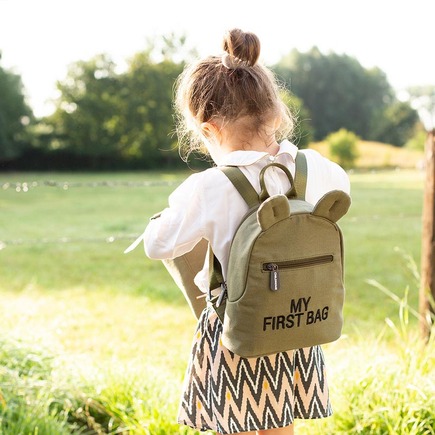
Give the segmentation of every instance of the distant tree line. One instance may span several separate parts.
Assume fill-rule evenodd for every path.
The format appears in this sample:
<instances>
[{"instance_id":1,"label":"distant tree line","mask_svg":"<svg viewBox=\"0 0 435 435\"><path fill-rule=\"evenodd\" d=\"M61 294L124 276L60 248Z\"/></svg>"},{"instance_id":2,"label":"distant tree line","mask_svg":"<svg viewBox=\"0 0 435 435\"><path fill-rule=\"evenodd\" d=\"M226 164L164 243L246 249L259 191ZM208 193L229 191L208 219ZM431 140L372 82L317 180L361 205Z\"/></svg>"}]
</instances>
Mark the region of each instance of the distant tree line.
<instances>
[{"instance_id":1,"label":"distant tree line","mask_svg":"<svg viewBox=\"0 0 435 435\"><path fill-rule=\"evenodd\" d=\"M59 94L53 115L37 119L26 102L20 77L0 66L0 169L120 169L176 167L181 164L177 149L172 106L174 82L194 53L186 49L185 38L172 35L161 39L160 44L150 43L146 50L136 53L127 63L127 67L121 72L108 55L100 54L87 61L78 61L70 66L66 77L57 83ZM420 123L418 114L409 101L403 102L398 100L384 73L378 68L366 69L354 58L333 53L323 54L315 47L304 53L294 50L271 67L287 90L282 97L293 110L298 120L293 141L301 148L305 147L313 140L322 140L331 133L344 128L363 139L380 141L401 147L416 134Z\"/></svg>"},{"instance_id":2,"label":"distant tree line","mask_svg":"<svg viewBox=\"0 0 435 435\"><path fill-rule=\"evenodd\" d=\"M30 139L28 129L29 124L33 121L33 116L31 108L26 103L20 76L4 69L0 65L0 162L5 161L12 160L19 157L25 149L30 146Z\"/></svg>"}]
</instances>

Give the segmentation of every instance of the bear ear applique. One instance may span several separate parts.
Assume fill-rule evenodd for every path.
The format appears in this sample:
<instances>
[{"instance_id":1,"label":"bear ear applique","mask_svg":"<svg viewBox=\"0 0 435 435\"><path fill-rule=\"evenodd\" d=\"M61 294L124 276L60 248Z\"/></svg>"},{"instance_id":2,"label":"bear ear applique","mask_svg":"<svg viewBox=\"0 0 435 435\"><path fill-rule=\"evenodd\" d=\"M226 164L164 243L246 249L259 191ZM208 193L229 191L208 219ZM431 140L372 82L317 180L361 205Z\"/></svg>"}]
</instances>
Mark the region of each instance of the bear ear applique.
<instances>
[{"instance_id":1,"label":"bear ear applique","mask_svg":"<svg viewBox=\"0 0 435 435\"><path fill-rule=\"evenodd\" d=\"M324 195L318 202L314 208L312 214L316 216L324 217L333 222L336 222L347 213L351 204L351 200L349 195L342 191L334 190Z\"/></svg>"},{"instance_id":2,"label":"bear ear applique","mask_svg":"<svg viewBox=\"0 0 435 435\"><path fill-rule=\"evenodd\" d=\"M284 195L281 194L270 197L261 204L257 212L257 219L260 226L263 231L267 230L270 227L277 222L287 218L290 214L290 207L288 198Z\"/></svg>"}]
</instances>

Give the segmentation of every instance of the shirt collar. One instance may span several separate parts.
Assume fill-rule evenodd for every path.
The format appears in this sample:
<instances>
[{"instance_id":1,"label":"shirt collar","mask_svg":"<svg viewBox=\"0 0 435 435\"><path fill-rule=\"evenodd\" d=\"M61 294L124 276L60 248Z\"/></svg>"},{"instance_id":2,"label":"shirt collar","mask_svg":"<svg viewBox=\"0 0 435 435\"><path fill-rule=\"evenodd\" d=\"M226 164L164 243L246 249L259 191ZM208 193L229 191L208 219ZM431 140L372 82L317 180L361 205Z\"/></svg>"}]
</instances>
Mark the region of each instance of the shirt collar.
<instances>
[{"instance_id":1,"label":"shirt collar","mask_svg":"<svg viewBox=\"0 0 435 435\"><path fill-rule=\"evenodd\" d=\"M280 149L276 155L272 156L268 152L252 151L245 151L241 150L233 151L221 157L218 162L216 162L218 166L247 166L253 164L262 159L266 157L275 157L275 158L281 155L286 154L290 155L294 161L295 160L298 148L288 140L285 140L279 144Z\"/></svg>"}]
</instances>

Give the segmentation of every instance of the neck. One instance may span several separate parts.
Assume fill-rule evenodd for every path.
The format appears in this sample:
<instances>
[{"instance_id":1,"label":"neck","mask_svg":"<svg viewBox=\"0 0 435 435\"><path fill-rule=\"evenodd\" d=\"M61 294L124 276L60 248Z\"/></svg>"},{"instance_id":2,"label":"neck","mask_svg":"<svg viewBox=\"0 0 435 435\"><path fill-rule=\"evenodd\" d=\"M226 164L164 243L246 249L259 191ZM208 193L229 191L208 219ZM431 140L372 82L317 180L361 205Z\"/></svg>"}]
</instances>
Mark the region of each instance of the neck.
<instances>
[{"instance_id":1,"label":"neck","mask_svg":"<svg viewBox=\"0 0 435 435\"><path fill-rule=\"evenodd\" d=\"M222 150L226 153L239 150L248 151L253 151L264 152L268 153L272 155L276 155L279 150L279 145L274 137L268 139L267 141L259 137L255 137L248 141L244 141L240 142L229 140L221 145Z\"/></svg>"}]
</instances>

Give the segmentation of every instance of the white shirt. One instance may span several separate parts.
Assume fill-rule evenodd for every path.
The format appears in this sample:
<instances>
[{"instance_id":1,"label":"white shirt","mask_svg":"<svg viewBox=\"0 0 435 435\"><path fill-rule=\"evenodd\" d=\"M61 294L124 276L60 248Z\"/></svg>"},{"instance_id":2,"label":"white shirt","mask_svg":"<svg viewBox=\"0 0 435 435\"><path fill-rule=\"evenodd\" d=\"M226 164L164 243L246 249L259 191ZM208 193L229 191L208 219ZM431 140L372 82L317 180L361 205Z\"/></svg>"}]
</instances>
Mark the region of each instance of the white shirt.
<instances>
[{"instance_id":1,"label":"white shirt","mask_svg":"<svg viewBox=\"0 0 435 435\"><path fill-rule=\"evenodd\" d=\"M127 251L132 249L143 240L146 254L152 259L169 259L178 257L190 251L203 238L209 241L215 255L221 264L224 278L226 277L228 257L231 241L242 219L248 210L248 206L232 184L218 167L228 165L239 166L256 190L260 192L259 175L262 168L272 161L285 165L294 177L295 171L295 159L298 148L287 140L281 143L277 154L272 156L266 152L250 151L233 151L223 156L220 161L216 162L218 166L189 176L168 198L169 205L161 214L159 218L151 220L144 232ZM306 194L306 201L315 204L323 195L332 190L340 190L350 193L349 177L341 167L325 158L313 150L301 150L306 155L308 172ZM287 192L290 186L288 179L284 172L278 168L272 167L265 172L265 182L270 195ZM205 293L208 289L208 262L196 277L195 283Z\"/></svg>"}]
</instances>

